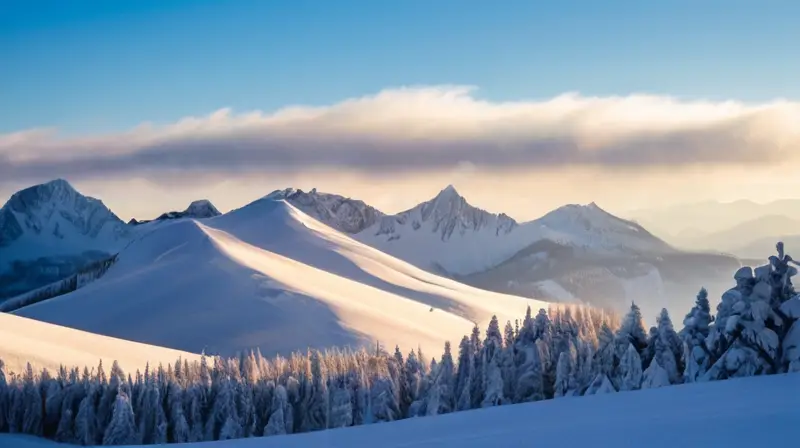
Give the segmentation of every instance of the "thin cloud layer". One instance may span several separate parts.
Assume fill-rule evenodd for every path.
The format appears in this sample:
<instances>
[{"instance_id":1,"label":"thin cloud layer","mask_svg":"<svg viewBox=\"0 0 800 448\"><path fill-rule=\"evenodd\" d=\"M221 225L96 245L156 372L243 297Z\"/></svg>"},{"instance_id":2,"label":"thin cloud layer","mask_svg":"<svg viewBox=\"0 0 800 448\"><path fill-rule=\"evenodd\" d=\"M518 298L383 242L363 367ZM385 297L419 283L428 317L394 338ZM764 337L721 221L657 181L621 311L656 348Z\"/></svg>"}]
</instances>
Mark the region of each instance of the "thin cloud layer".
<instances>
[{"instance_id":1,"label":"thin cloud layer","mask_svg":"<svg viewBox=\"0 0 800 448\"><path fill-rule=\"evenodd\" d=\"M394 89L324 107L288 107L273 113L253 112L237 114L225 108L204 117L189 117L164 127L145 124L124 133L63 138L56 131L35 129L0 136L0 179L16 182L57 177L92 178L125 175L145 176L174 173L207 172L231 174L268 171L295 172L311 169L343 169L377 173L412 173L470 166L479 169L559 169L569 167L591 167L605 169L637 169L698 166L761 166L795 162L800 144L800 103L778 101L754 106L736 102L683 101L659 96L594 97L566 94L544 101L492 102L477 99L469 87L446 86Z\"/></svg>"}]
</instances>

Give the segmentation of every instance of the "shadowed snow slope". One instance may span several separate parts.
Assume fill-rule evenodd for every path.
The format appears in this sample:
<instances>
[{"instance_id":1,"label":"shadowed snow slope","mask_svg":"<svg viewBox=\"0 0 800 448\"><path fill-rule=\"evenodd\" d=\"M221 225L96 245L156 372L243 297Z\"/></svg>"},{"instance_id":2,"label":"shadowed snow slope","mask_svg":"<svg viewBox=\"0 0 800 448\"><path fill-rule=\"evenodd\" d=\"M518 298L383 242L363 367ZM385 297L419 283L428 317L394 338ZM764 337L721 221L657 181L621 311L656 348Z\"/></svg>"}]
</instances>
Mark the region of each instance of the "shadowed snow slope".
<instances>
[{"instance_id":1,"label":"shadowed snow slope","mask_svg":"<svg viewBox=\"0 0 800 448\"><path fill-rule=\"evenodd\" d=\"M143 370L146 364L171 363L180 357L184 359L199 359L199 355L98 335L0 312L0 358L5 362L7 371L22 373L27 362L31 363L36 372L43 367L55 372L61 364L68 367L77 366L81 368L85 366L95 367L101 358L108 369L116 359L125 371Z\"/></svg>"},{"instance_id":2,"label":"shadowed snow slope","mask_svg":"<svg viewBox=\"0 0 800 448\"><path fill-rule=\"evenodd\" d=\"M222 216L202 221L182 220L164 224L131 244L104 277L70 294L23 308L17 314L102 334L194 352L232 354L238 350L260 347L264 354L284 353L314 347L373 345L377 341L391 349L397 343L406 351L419 345L428 352L440 352L445 339L455 342L470 331L475 321L484 329L494 313L503 322L523 317L526 307L546 307L546 303L476 289L429 273L362 244L322 224L282 200L265 198Z\"/></svg>"},{"instance_id":3,"label":"shadowed snow slope","mask_svg":"<svg viewBox=\"0 0 800 448\"><path fill-rule=\"evenodd\" d=\"M294 435L180 445L189 448L298 448L313 447L336 448L420 448L447 447L470 448L522 446L551 447L633 448L704 448L708 447L747 448L778 446L793 446L800 437L800 409L791 390L800 390L800 374L748 378L629 392L562 399L526 404L505 406L380 424ZM0 435L0 447L6 439L9 447L28 448L65 446L39 439L9 435Z\"/></svg>"}]
</instances>

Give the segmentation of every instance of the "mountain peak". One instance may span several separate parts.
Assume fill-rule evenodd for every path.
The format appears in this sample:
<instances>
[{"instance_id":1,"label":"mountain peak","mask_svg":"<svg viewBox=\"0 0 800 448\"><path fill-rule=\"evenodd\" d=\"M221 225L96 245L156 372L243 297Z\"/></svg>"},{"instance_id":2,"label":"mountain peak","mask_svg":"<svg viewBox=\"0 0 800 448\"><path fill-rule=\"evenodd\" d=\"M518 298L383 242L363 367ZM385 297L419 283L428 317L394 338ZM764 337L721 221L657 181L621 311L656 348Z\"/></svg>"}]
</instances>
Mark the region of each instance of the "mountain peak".
<instances>
[{"instance_id":1,"label":"mountain peak","mask_svg":"<svg viewBox=\"0 0 800 448\"><path fill-rule=\"evenodd\" d=\"M611 248L615 245L630 247L645 247L658 250L670 250L668 245L634 222L617 217L598 206L594 201L586 205L574 204L565 205L548 213L542 217L532 222L549 229L555 233L576 235L580 235L587 245L606 248Z\"/></svg>"},{"instance_id":2,"label":"mountain peak","mask_svg":"<svg viewBox=\"0 0 800 448\"><path fill-rule=\"evenodd\" d=\"M215 217L221 215L217 208L207 199L202 199L191 202L189 206L182 212L176 211L165 212L153 221L162 221L186 218L197 219L202 219ZM145 220L139 221L134 218L127 223L131 225L137 225L152 222L149 220Z\"/></svg>"},{"instance_id":3,"label":"mountain peak","mask_svg":"<svg viewBox=\"0 0 800 448\"><path fill-rule=\"evenodd\" d=\"M469 204L464 197L459 194L453 185L448 185L433 198L399 214L385 217L373 236L384 237L391 241L401 238L402 234L407 231L415 232L419 231L435 233L443 241L449 240L454 233L463 236L470 232L484 232L495 236L508 233L516 227L517 223L505 214L496 215Z\"/></svg>"},{"instance_id":4,"label":"mountain peak","mask_svg":"<svg viewBox=\"0 0 800 448\"><path fill-rule=\"evenodd\" d=\"M204 199L191 202L187 209L183 213L186 215L197 218L204 218L218 216L221 214L215 206L208 200Z\"/></svg>"},{"instance_id":5,"label":"mountain peak","mask_svg":"<svg viewBox=\"0 0 800 448\"><path fill-rule=\"evenodd\" d=\"M60 188L75 191L74 187L66 180L62 178L57 178L47 182L40 185L55 188Z\"/></svg>"},{"instance_id":6,"label":"mountain peak","mask_svg":"<svg viewBox=\"0 0 800 448\"><path fill-rule=\"evenodd\" d=\"M452 184L448 184L445 188L440 191L439 195L454 196L460 196L456 189L455 188Z\"/></svg>"},{"instance_id":7,"label":"mountain peak","mask_svg":"<svg viewBox=\"0 0 800 448\"><path fill-rule=\"evenodd\" d=\"M55 251L75 246L80 240L112 242L124 237L124 224L100 200L83 195L73 188L66 180L59 178L23 189L13 194L9 200L0 210L0 247L7 247L24 236L28 236L30 241L35 241L43 247L51 248ZM19 247L25 258L47 255L46 251L40 253L35 250ZM94 243L87 243L88 248Z\"/></svg>"},{"instance_id":8,"label":"mountain peak","mask_svg":"<svg viewBox=\"0 0 800 448\"><path fill-rule=\"evenodd\" d=\"M384 214L378 210L368 205L362 201L334 194L320 192L314 187L308 192L294 188L286 188L282 190L275 190L263 198L269 200L284 200L313 218L337 230L351 234L355 234L376 223Z\"/></svg>"}]
</instances>

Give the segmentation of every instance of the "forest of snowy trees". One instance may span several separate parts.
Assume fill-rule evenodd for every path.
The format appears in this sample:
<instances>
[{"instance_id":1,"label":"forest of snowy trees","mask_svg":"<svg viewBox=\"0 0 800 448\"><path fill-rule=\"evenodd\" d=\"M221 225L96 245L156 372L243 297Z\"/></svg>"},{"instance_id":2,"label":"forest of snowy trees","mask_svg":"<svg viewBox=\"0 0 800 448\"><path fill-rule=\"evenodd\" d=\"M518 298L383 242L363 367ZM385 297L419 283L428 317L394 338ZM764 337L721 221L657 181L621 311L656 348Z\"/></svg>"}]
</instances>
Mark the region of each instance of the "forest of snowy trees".
<instances>
[{"instance_id":1,"label":"forest of snowy trees","mask_svg":"<svg viewBox=\"0 0 800 448\"><path fill-rule=\"evenodd\" d=\"M175 361L174 365L151 367L142 372L124 373L117 364L92 368L36 372L30 367L21 375L4 374L0 361L0 432L24 433L82 445L149 444L256 437L312 431L435 415L479 408L573 396L617 392L739 377L800 371L800 303L790 279L798 272L779 242L777 256L770 257L769 264L755 269L744 267L735 273L736 286L725 293L712 316L706 291L701 289L679 332L664 309L653 327L646 331L639 308L634 303L623 318L582 306L561 306L528 314L519 322L501 325L494 318L483 335L477 327L460 341L456 354L448 342L439 358L430 359L418 349L405 355L396 349L392 355L379 348L367 351L311 351L286 358L266 359L256 352L235 358L203 357L200 362Z\"/></svg>"}]
</instances>

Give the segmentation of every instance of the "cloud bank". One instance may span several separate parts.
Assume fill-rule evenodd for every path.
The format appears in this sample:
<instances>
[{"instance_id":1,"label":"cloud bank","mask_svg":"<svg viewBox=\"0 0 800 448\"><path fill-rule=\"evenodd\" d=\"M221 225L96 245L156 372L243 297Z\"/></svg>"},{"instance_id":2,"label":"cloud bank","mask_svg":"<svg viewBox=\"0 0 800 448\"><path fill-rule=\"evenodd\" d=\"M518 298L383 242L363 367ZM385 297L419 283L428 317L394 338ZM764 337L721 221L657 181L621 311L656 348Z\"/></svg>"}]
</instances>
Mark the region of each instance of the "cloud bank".
<instances>
[{"instance_id":1,"label":"cloud bank","mask_svg":"<svg viewBox=\"0 0 800 448\"><path fill-rule=\"evenodd\" d=\"M556 169L582 167L615 170L699 166L766 166L797 162L800 145L800 103L781 101L755 105L736 102L685 101L661 96L587 97L572 93L541 101L494 102L477 99L471 87L443 86L393 89L323 107L288 107L272 113L252 112L238 114L224 108L204 117L189 117L164 127L144 124L124 133L63 138L55 130L33 129L0 136L0 180L18 182L56 177L99 178L122 175L145 176L186 172L238 174L253 172L300 172L311 169L323 169L405 174L470 166L480 169Z\"/></svg>"}]
</instances>

